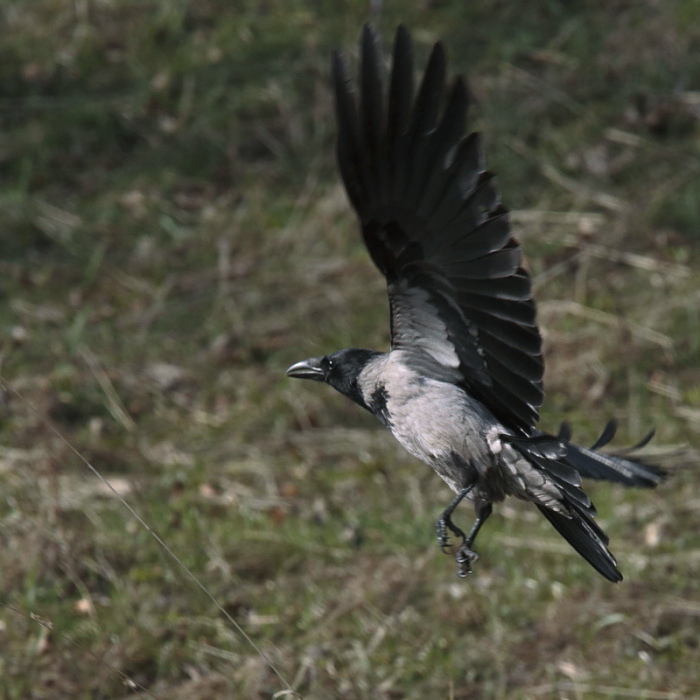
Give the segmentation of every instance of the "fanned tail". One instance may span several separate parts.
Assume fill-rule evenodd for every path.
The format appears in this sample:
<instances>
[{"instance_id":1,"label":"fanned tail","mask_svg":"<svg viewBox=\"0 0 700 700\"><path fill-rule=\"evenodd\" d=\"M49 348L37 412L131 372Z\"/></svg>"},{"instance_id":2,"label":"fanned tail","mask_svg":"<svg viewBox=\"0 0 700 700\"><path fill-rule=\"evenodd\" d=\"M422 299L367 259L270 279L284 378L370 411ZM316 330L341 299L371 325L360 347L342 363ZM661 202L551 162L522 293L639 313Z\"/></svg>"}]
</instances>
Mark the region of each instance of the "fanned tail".
<instances>
[{"instance_id":1,"label":"fanned tail","mask_svg":"<svg viewBox=\"0 0 700 700\"><path fill-rule=\"evenodd\" d=\"M629 456L634 450L644 446L652 438L653 432L630 449L614 454L601 453L596 450L610 441L616 432L615 423L609 422L598 439L590 449L570 443L571 429L563 423L557 438L543 433L528 437L502 435L501 439L510 444L553 484L557 486L561 499L555 508L549 507L536 498L532 499L542 513L566 541L605 578L613 582L623 580L615 559L608 548L608 537L594 520L597 511L581 487L581 477L609 481L629 486L652 488L659 484L666 472L659 467Z\"/></svg>"}]
</instances>

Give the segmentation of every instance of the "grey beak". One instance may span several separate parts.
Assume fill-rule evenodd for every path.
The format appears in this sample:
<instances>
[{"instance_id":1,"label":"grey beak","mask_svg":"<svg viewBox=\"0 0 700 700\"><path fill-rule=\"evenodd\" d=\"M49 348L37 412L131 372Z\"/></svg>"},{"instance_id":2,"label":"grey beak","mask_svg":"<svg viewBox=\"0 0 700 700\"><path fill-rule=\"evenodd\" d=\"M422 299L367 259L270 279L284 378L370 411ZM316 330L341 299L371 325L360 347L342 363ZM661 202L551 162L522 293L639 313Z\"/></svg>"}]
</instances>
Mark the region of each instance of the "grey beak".
<instances>
[{"instance_id":1,"label":"grey beak","mask_svg":"<svg viewBox=\"0 0 700 700\"><path fill-rule=\"evenodd\" d=\"M311 379L317 381L325 381L325 373L321 365L322 357L316 357L307 359L296 363L290 366L286 371L286 375L293 378Z\"/></svg>"}]
</instances>

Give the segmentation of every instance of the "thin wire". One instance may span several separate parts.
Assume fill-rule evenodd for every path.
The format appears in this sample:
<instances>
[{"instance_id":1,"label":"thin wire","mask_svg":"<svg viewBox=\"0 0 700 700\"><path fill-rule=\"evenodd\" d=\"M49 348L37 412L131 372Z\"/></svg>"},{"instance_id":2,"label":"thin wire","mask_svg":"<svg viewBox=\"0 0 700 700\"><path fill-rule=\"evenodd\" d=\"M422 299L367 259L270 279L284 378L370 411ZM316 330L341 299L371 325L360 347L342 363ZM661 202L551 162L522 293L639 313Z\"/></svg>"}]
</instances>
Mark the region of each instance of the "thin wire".
<instances>
[{"instance_id":1,"label":"thin wire","mask_svg":"<svg viewBox=\"0 0 700 700\"><path fill-rule=\"evenodd\" d=\"M92 651L77 641L70 635L64 632L58 631L59 636L68 641L81 651L107 667L121 677L123 684L142 697L148 696L157 700L159 700L159 697L140 684L135 681L126 673ZM3 607L24 618L39 625L43 628L51 632L56 631L52 622L39 617L38 615L32 614L28 615L24 612L8 604L2 603Z\"/></svg>"},{"instance_id":2,"label":"thin wire","mask_svg":"<svg viewBox=\"0 0 700 700\"><path fill-rule=\"evenodd\" d=\"M260 656L266 662L268 666L286 687L285 694L291 694L298 698L302 697L290 684L273 662L267 653L263 651L206 587L192 572L187 566L152 528L147 523L140 515L118 492L112 485L62 434L46 417L41 415L27 399L17 390L10 386L4 377L0 376L0 383L7 391L16 395L29 409L36 416L43 422L55 436L69 448L108 489L168 555L181 569L194 584L198 587L223 615L238 633Z\"/></svg>"}]
</instances>

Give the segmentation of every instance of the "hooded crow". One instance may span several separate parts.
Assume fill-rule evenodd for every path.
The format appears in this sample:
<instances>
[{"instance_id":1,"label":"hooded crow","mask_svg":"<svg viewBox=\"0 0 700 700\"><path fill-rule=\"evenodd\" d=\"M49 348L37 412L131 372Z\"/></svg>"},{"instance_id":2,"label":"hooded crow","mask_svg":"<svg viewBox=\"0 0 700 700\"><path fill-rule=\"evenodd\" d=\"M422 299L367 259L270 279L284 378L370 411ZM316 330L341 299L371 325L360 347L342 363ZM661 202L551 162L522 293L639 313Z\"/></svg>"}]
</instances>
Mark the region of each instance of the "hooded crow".
<instances>
[{"instance_id":1,"label":"hooded crow","mask_svg":"<svg viewBox=\"0 0 700 700\"><path fill-rule=\"evenodd\" d=\"M533 503L575 550L610 582L622 579L604 533L594 519L596 510L581 486L581 477L607 480L631 486L657 486L663 470L623 454L612 455L597 451L615 435L611 422L591 449L571 444L569 427L564 424L556 437L536 430L542 398L543 359L529 275L521 265L521 247L511 234L507 211L500 201L492 173L486 170L478 134L465 135L468 92L461 77L445 88L446 62L442 43L435 44L419 87L414 91L413 47L407 29L398 27L393 52L393 66L387 92L378 39L367 25L362 32L358 96L352 90L342 55L334 53L332 67L338 128L337 151L338 164L348 197L360 220L363 238L372 259L387 280L391 322L391 346L388 352L351 348L292 364L287 376L325 382L376 416L407 451L433 468L456 494L436 523L439 546L446 551L450 532L462 541L454 551L459 576L467 576L477 555L472 548L477 533L492 511L492 505L510 495ZM453 511L464 498L474 503L477 518L467 535L452 521Z\"/></svg>"}]
</instances>

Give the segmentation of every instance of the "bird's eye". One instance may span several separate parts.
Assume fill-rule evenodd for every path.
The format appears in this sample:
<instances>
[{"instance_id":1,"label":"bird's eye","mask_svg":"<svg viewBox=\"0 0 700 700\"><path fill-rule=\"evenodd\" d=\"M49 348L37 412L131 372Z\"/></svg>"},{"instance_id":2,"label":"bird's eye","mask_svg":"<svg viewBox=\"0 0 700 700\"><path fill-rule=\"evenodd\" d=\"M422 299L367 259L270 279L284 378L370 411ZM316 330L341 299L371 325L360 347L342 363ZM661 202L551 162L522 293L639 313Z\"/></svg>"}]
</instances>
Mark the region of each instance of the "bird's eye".
<instances>
[{"instance_id":1,"label":"bird's eye","mask_svg":"<svg viewBox=\"0 0 700 700\"><path fill-rule=\"evenodd\" d=\"M334 360L330 358L326 358L325 363L325 367L327 371L332 371L334 367Z\"/></svg>"}]
</instances>

